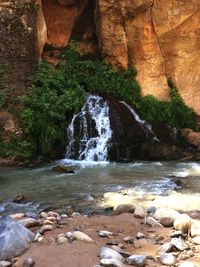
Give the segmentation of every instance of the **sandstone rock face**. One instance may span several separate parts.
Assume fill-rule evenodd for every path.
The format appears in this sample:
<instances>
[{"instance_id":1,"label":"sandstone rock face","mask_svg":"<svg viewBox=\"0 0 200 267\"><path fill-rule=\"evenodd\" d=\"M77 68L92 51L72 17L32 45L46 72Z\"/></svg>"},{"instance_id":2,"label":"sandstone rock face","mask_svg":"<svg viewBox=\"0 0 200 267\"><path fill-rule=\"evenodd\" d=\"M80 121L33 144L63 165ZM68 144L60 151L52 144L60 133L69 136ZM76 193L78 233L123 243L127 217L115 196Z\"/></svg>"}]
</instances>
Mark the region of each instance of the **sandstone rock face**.
<instances>
[{"instance_id":1,"label":"sandstone rock face","mask_svg":"<svg viewBox=\"0 0 200 267\"><path fill-rule=\"evenodd\" d=\"M196 0L184 2L180 0L156 0L152 1L148 0L128 1L99 0L96 19L99 39L102 49L103 55L113 64L120 68L125 68L130 64L134 64L138 70L138 79L141 84L143 95L152 94L160 99L168 99L168 93L167 78L172 78L179 90L181 95L188 105L194 108L196 112L200 113L199 99L200 71L199 62L200 64L200 37L199 33L200 11L200 2Z\"/></svg>"}]
</instances>

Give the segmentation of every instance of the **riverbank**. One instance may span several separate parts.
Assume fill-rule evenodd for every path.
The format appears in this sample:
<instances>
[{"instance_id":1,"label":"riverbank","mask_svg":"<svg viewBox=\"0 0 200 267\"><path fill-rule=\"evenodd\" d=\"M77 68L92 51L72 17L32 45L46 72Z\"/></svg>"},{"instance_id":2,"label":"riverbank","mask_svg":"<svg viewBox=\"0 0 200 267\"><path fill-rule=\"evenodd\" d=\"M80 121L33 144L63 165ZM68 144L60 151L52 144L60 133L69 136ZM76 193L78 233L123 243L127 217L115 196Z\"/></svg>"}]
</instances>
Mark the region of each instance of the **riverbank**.
<instances>
[{"instance_id":1,"label":"riverbank","mask_svg":"<svg viewBox=\"0 0 200 267\"><path fill-rule=\"evenodd\" d=\"M13 218L17 219L36 234L34 241L26 252L20 257L13 259L13 263L12 267L32 266L43 267L63 267L110 266L123 267L128 265L157 267L164 266L198 267L200 262L200 213L196 212L199 216L192 219L194 213L190 213L191 217L185 214L181 214L174 210L168 208L150 209L144 209L140 206L127 205L123 205L118 207L112 216L88 216L77 213L59 214L56 212L42 212L39 219L23 218L23 214L14 215ZM116 255L111 257L114 262L106 264L103 264L102 247L106 247L118 252L122 257L120 261ZM139 255L143 263L130 264L131 260L131 255ZM28 265L23 265L25 262L33 262ZM113 253L113 251L108 250L104 253ZM189 236L186 234L190 232Z\"/></svg>"}]
</instances>

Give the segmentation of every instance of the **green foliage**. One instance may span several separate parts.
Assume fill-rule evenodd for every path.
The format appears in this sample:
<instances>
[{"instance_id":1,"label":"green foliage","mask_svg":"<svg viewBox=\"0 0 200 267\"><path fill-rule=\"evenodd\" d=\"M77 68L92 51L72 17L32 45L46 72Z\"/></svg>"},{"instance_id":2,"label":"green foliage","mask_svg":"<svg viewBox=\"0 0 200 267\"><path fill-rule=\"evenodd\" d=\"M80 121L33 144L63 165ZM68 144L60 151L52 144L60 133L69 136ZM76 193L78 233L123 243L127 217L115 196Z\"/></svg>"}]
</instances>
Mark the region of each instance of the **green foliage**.
<instances>
[{"instance_id":1,"label":"green foliage","mask_svg":"<svg viewBox=\"0 0 200 267\"><path fill-rule=\"evenodd\" d=\"M79 111L84 102L85 94L88 93L112 95L118 98L136 106L146 120L150 122L155 122L155 121L167 123L172 126L178 128L186 127L195 128L195 121L194 112L185 105L178 93L177 89L173 85L171 89L171 102L159 101L152 96L141 97L140 88L139 84L132 78L136 76L137 72L134 68L119 72L103 61L97 60L84 60L84 55L81 55L76 43L71 43L69 48L65 49L61 57L62 59L58 65L54 67L44 62L40 63L37 71L32 79L32 85L28 95L21 98L25 108L22 112L21 116L24 136L26 141L31 144L32 153L36 155L47 155L51 153L56 143L66 139L66 114Z\"/></svg>"},{"instance_id":2,"label":"green foliage","mask_svg":"<svg viewBox=\"0 0 200 267\"><path fill-rule=\"evenodd\" d=\"M152 122L160 122L165 123L169 125L178 129L185 128L190 128L194 130L197 130L197 125L194 111L186 105L179 94L177 89L172 82L173 81L169 81L170 89L170 101L160 101L155 98L156 97L150 96L143 97L139 105L139 109L142 115L147 121Z\"/></svg>"}]
</instances>

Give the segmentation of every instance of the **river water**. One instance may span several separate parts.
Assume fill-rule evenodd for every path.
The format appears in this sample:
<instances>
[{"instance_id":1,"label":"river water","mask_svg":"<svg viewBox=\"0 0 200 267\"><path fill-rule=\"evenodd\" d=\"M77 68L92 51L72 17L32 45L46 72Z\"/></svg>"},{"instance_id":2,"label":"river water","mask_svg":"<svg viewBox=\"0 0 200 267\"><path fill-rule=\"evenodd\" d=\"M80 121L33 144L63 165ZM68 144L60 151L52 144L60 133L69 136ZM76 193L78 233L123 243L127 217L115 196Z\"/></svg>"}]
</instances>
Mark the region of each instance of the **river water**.
<instances>
[{"instance_id":1,"label":"river water","mask_svg":"<svg viewBox=\"0 0 200 267\"><path fill-rule=\"evenodd\" d=\"M200 196L200 163L190 162L144 162L122 163L94 162L66 160L56 161L36 168L0 168L0 213L9 213L23 211L30 211L34 212L39 210L43 205L62 206L73 205L85 209L91 205L95 206L99 199L101 199L105 192L119 192L126 189L132 189L136 195L141 196L149 194L152 195L166 195L173 191L178 189L173 176L182 177L181 179L186 181L186 185L180 192L191 193ZM58 164L72 165L77 167L75 174L65 174L53 172L51 168ZM27 199L26 203L20 204L15 204L11 201L13 197L20 193L25 194Z\"/></svg>"}]
</instances>

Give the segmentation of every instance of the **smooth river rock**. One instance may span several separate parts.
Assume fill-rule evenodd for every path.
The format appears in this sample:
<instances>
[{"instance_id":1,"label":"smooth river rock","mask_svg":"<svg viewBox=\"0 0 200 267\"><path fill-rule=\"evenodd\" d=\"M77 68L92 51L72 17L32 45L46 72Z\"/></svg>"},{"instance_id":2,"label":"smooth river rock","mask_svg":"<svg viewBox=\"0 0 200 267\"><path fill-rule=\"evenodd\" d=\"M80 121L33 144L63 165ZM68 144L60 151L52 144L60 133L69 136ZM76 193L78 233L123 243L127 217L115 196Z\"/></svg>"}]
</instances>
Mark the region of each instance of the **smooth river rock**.
<instances>
[{"instance_id":1,"label":"smooth river rock","mask_svg":"<svg viewBox=\"0 0 200 267\"><path fill-rule=\"evenodd\" d=\"M160 261L163 265L170 266L174 265L176 263L176 259L174 255L170 253L163 253L160 257Z\"/></svg>"},{"instance_id":2,"label":"smooth river rock","mask_svg":"<svg viewBox=\"0 0 200 267\"><path fill-rule=\"evenodd\" d=\"M1 217L0 220L0 260L8 260L20 255L29 247L30 243L34 240L35 234L33 233L23 226L20 223L13 219L8 216L4 217Z\"/></svg>"},{"instance_id":3,"label":"smooth river rock","mask_svg":"<svg viewBox=\"0 0 200 267\"><path fill-rule=\"evenodd\" d=\"M158 220L161 221L161 219L166 218L171 218L173 222L174 221L180 216L180 213L175 210L171 208L165 207L160 207L162 208L158 208L154 214L153 217Z\"/></svg>"},{"instance_id":4,"label":"smooth river rock","mask_svg":"<svg viewBox=\"0 0 200 267\"><path fill-rule=\"evenodd\" d=\"M181 214L175 219L177 220L175 220L173 225L176 230L180 230L181 231L185 234L189 234L189 233L191 229L191 225L192 221L190 217L186 214Z\"/></svg>"},{"instance_id":5,"label":"smooth river rock","mask_svg":"<svg viewBox=\"0 0 200 267\"><path fill-rule=\"evenodd\" d=\"M133 265L138 267L142 267L146 266L147 260L147 256L139 255L133 255L129 257L128 257L127 261L129 265Z\"/></svg>"}]
</instances>

